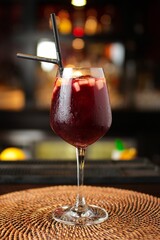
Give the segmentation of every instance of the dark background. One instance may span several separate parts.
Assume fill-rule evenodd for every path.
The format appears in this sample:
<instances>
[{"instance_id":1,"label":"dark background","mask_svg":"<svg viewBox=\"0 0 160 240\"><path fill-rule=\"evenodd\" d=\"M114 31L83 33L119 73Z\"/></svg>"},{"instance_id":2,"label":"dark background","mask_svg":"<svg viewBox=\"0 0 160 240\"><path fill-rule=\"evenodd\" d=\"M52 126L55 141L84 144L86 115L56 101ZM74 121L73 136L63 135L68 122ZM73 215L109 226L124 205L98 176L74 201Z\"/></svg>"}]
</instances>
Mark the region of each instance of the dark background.
<instances>
[{"instance_id":1,"label":"dark background","mask_svg":"<svg viewBox=\"0 0 160 240\"><path fill-rule=\"evenodd\" d=\"M126 138L133 139L136 143L138 158L142 159L146 158L156 165L160 165L160 45L160 33L159 29L160 17L160 0L111 1L93 0L88 0L87 6L79 10L85 13L88 9L93 8L97 10L98 17L105 11L112 15L112 30L89 36L84 35L83 38L88 46L93 43L97 44L98 49L98 43L106 44L107 43L121 42L124 46L125 50L125 59L122 68L122 74L119 80L119 85L118 90L123 96L124 102L120 107L112 107L113 117L113 122L110 130L104 139L113 138ZM0 108L0 150L10 146L10 133L14 130L38 130L50 137L54 135L49 126L49 108L37 107L35 94L38 80L36 75L37 63L32 61L17 60L16 55L17 52L36 54L36 45L39 39L46 37L52 39L53 35L48 25L49 14L54 11L57 14L62 8L68 10L73 22L73 15L75 11L80 11L72 7L69 0L26 0L28 1L0 0L0 86L7 85L20 86L25 96L25 104L23 108L19 110L15 110L7 108ZM69 44L74 38L73 34L66 35L60 34L60 40L65 63L68 57L72 53L66 54ZM144 98L145 93L149 93L146 103L141 106L135 102L136 93L140 93L140 99ZM140 183L136 190L144 190L144 184ZM148 186L152 187L151 179L152 173L147 181ZM4 185L4 179L0 180ZM8 185L13 191L12 185ZM154 186L157 186L155 180ZM12 105L12 101L8 103ZM17 81L13 76L16 76ZM152 105L149 104L152 100ZM4 192L5 186L2 192Z\"/></svg>"}]
</instances>

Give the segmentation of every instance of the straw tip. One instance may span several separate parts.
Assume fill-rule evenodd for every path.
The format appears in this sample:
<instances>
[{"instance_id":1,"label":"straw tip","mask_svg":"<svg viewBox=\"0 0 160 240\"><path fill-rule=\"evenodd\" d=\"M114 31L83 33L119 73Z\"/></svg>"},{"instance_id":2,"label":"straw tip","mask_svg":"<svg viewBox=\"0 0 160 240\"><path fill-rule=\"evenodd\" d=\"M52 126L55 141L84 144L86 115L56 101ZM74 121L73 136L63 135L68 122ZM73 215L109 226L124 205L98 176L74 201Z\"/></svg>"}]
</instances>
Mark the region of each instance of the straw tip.
<instances>
[{"instance_id":1,"label":"straw tip","mask_svg":"<svg viewBox=\"0 0 160 240\"><path fill-rule=\"evenodd\" d=\"M18 58L23 56L24 55L20 53L16 53L16 55Z\"/></svg>"}]
</instances>

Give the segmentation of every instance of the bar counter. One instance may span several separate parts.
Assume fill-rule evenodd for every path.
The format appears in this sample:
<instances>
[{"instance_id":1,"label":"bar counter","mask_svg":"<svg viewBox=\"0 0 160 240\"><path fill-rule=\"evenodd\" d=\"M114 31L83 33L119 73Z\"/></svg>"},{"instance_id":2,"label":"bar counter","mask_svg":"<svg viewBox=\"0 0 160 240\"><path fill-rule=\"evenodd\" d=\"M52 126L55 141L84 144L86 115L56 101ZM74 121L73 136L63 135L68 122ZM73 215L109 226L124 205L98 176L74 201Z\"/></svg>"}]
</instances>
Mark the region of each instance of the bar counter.
<instances>
[{"instance_id":1,"label":"bar counter","mask_svg":"<svg viewBox=\"0 0 160 240\"><path fill-rule=\"evenodd\" d=\"M98 160L91 161L87 160L85 166L85 175L84 184L87 185L98 186L113 187L133 190L149 194L160 197L160 167L154 164L147 159L143 158L139 158L132 160L128 161ZM0 194L3 194L19 190L25 190L23 189L42 187L58 185L76 185L76 161L55 161L45 160L41 161L35 160L30 160L26 161L19 161L11 162L0 161Z\"/></svg>"}]
</instances>

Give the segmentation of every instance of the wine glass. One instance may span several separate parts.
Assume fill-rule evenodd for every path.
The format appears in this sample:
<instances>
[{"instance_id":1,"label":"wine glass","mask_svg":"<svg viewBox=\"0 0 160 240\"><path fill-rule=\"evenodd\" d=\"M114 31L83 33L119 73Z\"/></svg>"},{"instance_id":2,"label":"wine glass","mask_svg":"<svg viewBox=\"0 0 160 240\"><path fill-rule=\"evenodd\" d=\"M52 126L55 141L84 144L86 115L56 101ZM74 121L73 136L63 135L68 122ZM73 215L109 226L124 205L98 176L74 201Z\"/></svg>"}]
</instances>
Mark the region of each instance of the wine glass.
<instances>
[{"instance_id":1,"label":"wine glass","mask_svg":"<svg viewBox=\"0 0 160 240\"><path fill-rule=\"evenodd\" d=\"M85 156L86 148L91 144L92 144L102 137L109 129L112 121L112 117L108 92L104 73L102 68L64 68L62 72L57 77L54 84L50 112L50 124L53 131L63 139L63 140L76 147L77 167L77 184L78 186L77 195L74 206L66 206L58 207L53 213L53 218L57 221L71 225L91 225L103 222L108 218L108 214L105 209L94 205L87 205L87 204L83 195L83 181Z\"/></svg>"}]
</instances>

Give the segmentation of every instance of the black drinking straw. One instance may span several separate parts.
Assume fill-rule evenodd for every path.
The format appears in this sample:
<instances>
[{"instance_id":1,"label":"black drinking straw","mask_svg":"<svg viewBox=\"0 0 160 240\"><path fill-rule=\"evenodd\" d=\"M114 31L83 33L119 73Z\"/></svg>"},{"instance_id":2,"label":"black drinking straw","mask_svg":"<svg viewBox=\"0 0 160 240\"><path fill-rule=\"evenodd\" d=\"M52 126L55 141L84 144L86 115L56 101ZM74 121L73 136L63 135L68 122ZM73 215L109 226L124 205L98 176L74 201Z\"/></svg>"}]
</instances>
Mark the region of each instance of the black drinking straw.
<instances>
[{"instance_id":1,"label":"black drinking straw","mask_svg":"<svg viewBox=\"0 0 160 240\"><path fill-rule=\"evenodd\" d=\"M59 66L60 70L61 73L63 70L63 66L62 62L61 53L59 37L58 31L56 23L56 17L54 13L52 13L51 16L53 32L55 40L56 50L58 60L56 59L47 58L38 56L36 56L28 54L21 53L17 53L17 57L27 59L34 60L38 61L51 63L56 64Z\"/></svg>"},{"instance_id":2,"label":"black drinking straw","mask_svg":"<svg viewBox=\"0 0 160 240\"><path fill-rule=\"evenodd\" d=\"M17 57L27 59L34 60L38 61L51 63L59 65L59 63L57 59L53 59L42 57L31 55L29 54L17 53Z\"/></svg>"},{"instance_id":3,"label":"black drinking straw","mask_svg":"<svg viewBox=\"0 0 160 240\"><path fill-rule=\"evenodd\" d=\"M56 23L56 17L54 13L53 13L49 16L51 16L52 25L53 33L54 35L56 48L57 56L59 64L60 72L64 71L63 70L63 67L61 55L61 51L59 37L58 31Z\"/></svg>"}]
</instances>

